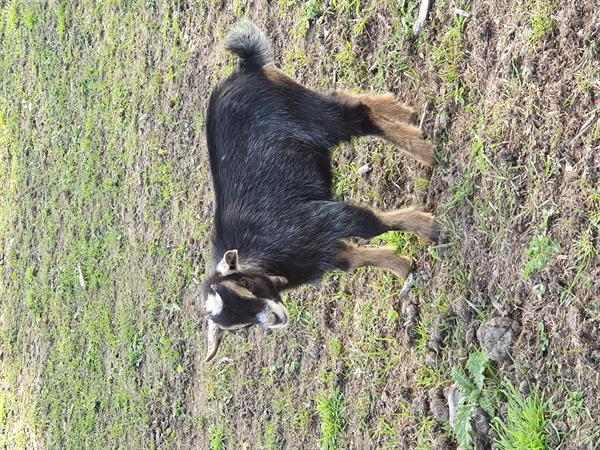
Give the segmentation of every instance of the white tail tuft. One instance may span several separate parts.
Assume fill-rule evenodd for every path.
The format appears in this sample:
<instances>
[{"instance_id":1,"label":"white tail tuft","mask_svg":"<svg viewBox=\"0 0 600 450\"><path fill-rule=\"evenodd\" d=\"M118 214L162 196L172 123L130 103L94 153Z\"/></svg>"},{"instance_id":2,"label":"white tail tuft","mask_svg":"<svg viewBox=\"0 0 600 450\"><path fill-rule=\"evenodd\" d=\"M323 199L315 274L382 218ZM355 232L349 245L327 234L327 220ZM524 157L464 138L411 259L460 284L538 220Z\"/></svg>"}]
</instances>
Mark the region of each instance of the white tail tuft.
<instances>
[{"instance_id":1,"label":"white tail tuft","mask_svg":"<svg viewBox=\"0 0 600 450\"><path fill-rule=\"evenodd\" d=\"M233 27L226 39L226 49L240 57L242 66L253 67L260 67L273 62L273 52L270 44L263 32L253 23L249 21L242 21Z\"/></svg>"}]
</instances>

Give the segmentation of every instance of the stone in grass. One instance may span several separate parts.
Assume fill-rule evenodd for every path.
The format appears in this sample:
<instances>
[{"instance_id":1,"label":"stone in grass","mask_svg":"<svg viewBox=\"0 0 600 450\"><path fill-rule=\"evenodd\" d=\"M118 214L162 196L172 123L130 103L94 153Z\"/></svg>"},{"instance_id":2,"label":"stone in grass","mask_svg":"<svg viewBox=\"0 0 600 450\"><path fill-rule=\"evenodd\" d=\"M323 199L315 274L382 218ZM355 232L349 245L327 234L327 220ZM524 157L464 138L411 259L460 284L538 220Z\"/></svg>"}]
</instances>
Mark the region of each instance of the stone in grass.
<instances>
[{"instance_id":1,"label":"stone in grass","mask_svg":"<svg viewBox=\"0 0 600 450\"><path fill-rule=\"evenodd\" d=\"M431 414L435 420L441 423L445 423L449 421L449 411L448 406L445 401L439 398L434 398L430 403L430 408Z\"/></svg>"},{"instance_id":2,"label":"stone in grass","mask_svg":"<svg viewBox=\"0 0 600 450\"><path fill-rule=\"evenodd\" d=\"M358 174L362 176L365 176L373 170L372 165L368 163L366 164L365 164L358 169Z\"/></svg>"},{"instance_id":3,"label":"stone in grass","mask_svg":"<svg viewBox=\"0 0 600 450\"><path fill-rule=\"evenodd\" d=\"M426 415L427 415L429 408L428 400L426 396L425 395L421 395L413 399L413 409L417 416L418 417L422 417Z\"/></svg>"},{"instance_id":4,"label":"stone in grass","mask_svg":"<svg viewBox=\"0 0 600 450\"><path fill-rule=\"evenodd\" d=\"M511 348L512 343L518 334L519 330L518 324L509 318L505 317L496 317L491 319L486 323L480 326L477 332L477 337L482 349L486 354L490 360L498 362L503 360L508 354Z\"/></svg>"},{"instance_id":5,"label":"stone in grass","mask_svg":"<svg viewBox=\"0 0 600 450\"><path fill-rule=\"evenodd\" d=\"M473 418L473 421L475 425L475 429L481 434L485 436L489 435L490 431L490 422L486 412L481 408L476 408Z\"/></svg>"}]
</instances>

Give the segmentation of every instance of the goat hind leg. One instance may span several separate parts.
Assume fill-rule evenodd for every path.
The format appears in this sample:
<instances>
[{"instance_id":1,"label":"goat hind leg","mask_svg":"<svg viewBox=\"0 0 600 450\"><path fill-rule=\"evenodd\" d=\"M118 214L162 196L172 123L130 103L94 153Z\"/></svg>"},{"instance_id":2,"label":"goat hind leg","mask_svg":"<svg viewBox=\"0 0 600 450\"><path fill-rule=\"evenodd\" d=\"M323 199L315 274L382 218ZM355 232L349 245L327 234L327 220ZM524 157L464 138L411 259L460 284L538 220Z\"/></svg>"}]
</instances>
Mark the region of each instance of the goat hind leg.
<instances>
[{"instance_id":1,"label":"goat hind leg","mask_svg":"<svg viewBox=\"0 0 600 450\"><path fill-rule=\"evenodd\" d=\"M410 107L396 101L392 93L385 94L379 94L375 95L371 94L362 94L358 96L361 102L370 107L372 111L392 121L398 121L410 124L416 124L417 118L416 112Z\"/></svg>"},{"instance_id":2,"label":"goat hind leg","mask_svg":"<svg viewBox=\"0 0 600 450\"><path fill-rule=\"evenodd\" d=\"M426 166L431 167L434 162L433 145L428 141L423 139L420 129L410 124L414 115L414 111L408 107L396 103L391 94L377 95L366 94L355 96L338 90L335 94L335 99L342 108L347 111L353 111L354 114L347 114L348 117L361 117L362 121L353 120L353 122L361 127L354 125L356 131L353 135L358 136L369 134L378 135L402 148ZM370 126L363 126L367 122Z\"/></svg>"}]
</instances>

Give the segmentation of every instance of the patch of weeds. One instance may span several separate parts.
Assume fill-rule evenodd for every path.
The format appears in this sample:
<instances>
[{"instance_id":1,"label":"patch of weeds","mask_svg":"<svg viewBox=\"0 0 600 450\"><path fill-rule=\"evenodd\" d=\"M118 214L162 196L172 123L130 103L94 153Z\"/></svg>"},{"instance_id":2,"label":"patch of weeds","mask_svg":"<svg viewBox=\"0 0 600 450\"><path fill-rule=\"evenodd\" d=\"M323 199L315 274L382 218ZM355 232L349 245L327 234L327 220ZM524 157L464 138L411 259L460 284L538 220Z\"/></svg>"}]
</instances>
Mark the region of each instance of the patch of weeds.
<instances>
[{"instance_id":1,"label":"patch of weeds","mask_svg":"<svg viewBox=\"0 0 600 450\"><path fill-rule=\"evenodd\" d=\"M473 142L470 151L470 155L472 159L475 163L478 173L483 174L489 171L492 166L492 164L486 153L485 144L485 140L474 133L473 138Z\"/></svg>"},{"instance_id":2,"label":"patch of weeds","mask_svg":"<svg viewBox=\"0 0 600 450\"><path fill-rule=\"evenodd\" d=\"M300 21L300 31L302 35L306 35L311 26L313 26L318 20L325 12L325 6L322 0L310 0L303 5Z\"/></svg>"},{"instance_id":3,"label":"patch of weeds","mask_svg":"<svg viewBox=\"0 0 600 450\"><path fill-rule=\"evenodd\" d=\"M358 58L351 41L346 41L341 50L334 56L337 63L338 81L347 86L358 86L368 83L368 69L366 61Z\"/></svg>"},{"instance_id":4,"label":"patch of weeds","mask_svg":"<svg viewBox=\"0 0 600 450\"><path fill-rule=\"evenodd\" d=\"M264 444L266 449L272 450L276 450L281 448L277 442L277 427L274 421L270 421L265 424L263 434Z\"/></svg>"},{"instance_id":5,"label":"patch of weeds","mask_svg":"<svg viewBox=\"0 0 600 450\"><path fill-rule=\"evenodd\" d=\"M553 31L556 26L556 23L552 16L556 9L557 5L556 1L552 0L536 0L531 11L530 20L532 28L530 39L530 45L533 47L537 47L542 39Z\"/></svg>"},{"instance_id":6,"label":"patch of weeds","mask_svg":"<svg viewBox=\"0 0 600 450\"><path fill-rule=\"evenodd\" d=\"M293 49L286 50L283 55L283 66L282 64L283 71L293 76L299 77L299 75L309 63L309 58L306 52L301 49L295 48L291 48Z\"/></svg>"},{"instance_id":7,"label":"patch of weeds","mask_svg":"<svg viewBox=\"0 0 600 450\"><path fill-rule=\"evenodd\" d=\"M322 436L320 440L320 448L328 450L338 449L344 447L344 443L342 435L347 427L347 416L345 400L340 388L336 387L330 394L322 394L317 397L317 410L321 423L321 430Z\"/></svg>"},{"instance_id":8,"label":"patch of weeds","mask_svg":"<svg viewBox=\"0 0 600 450\"><path fill-rule=\"evenodd\" d=\"M226 432L224 423L217 423L210 426L208 431L209 437L209 442L210 450L226 450L225 439L225 434Z\"/></svg>"},{"instance_id":9,"label":"patch of weeds","mask_svg":"<svg viewBox=\"0 0 600 450\"><path fill-rule=\"evenodd\" d=\"M485 372L489 365L489 361L487 355L480 351L476 351L470 354L466 367L467 369L466 373L462 368L452 370L452 377L458 386L460 394L460 401L457 407L455 420L452 428L459 443L465 448L470 448L472 443L473 428L472 423L472 418L476 408L481 407L490 417L494 417L494 408L490 400L484 392Z\"/></svg>"},{"instance_id":10,"label":"patch of weeds","mask_svg":"<svg viewBox=\"0 0 600 450\"><path fill-rule=\"evenodd\" d=\"M591 204L589 211L589 221L591 226L597 231L595 232L600 234L600 189L591 193L589 197L589 201Z\"/></svg>"},{"instance_id":11,"label":"patch of weeds","mask_svg":"<svg viewBox=\"0 0 600 450\"><path fill-rule=\"evenodd\" d=\"M470 199L474 192L475 180L477 174L472 171L464 174L462 178L458 179L452 188L452 196L446 206L447 209L455 208L466 203Z\"/></svg>"},{"instance_id":12,"label":"patch of weeds","mask_svg":"<svg viewBox=\"0 0 600 450\"><path fill-rule=\"evenodd\" d=\"M336 11L342 13L349 13L357 17L361 12L363 4L361 0L333 0L332 4Z\"/></svg>"},{"instance_id":13,"label":"patch of weeds","mask_svg":"<svg viewBox=\"0 0 600 450\"><path fill-rule=\"evenodd\" d=\"M411 234L403 232L394 231L388 232L374 239L374 242L382 241L396 249L396 254L412 258L422 250L423 244Z\"/></svg>"},{"instance_id":14,"label":"patch of weeds","mask_svg":"<svg viewBox=\"0 0 600 450\"><path fill-rule=\"evenodd\" d=\"M538 322L538 328L540 343L540 348L543 353L547 350L549 343L548 335L543 321Z\"/></svg>"},{"instance_id":15,"label":"patch of weeds","mask_svg":"<svg viewBox=\"0 0 600 450\"><path fill-rule=\"evenodd\" d=\"M306 305L304 301L299 301L298 299L288 302L284 297L284 303L287 305L289 317L291 322L299 324L308 329L312 333L314 334L319 332L319 328L317 319L311 314L310 308Z\"/></svg>"},{"instance_id":16,"label":"patch of weeds","mask_svg":"<svg viewBox=\"0 0 600 450\"><path fill-rule=\"evenodd\" d=\"M573 423L577 423L581 414L586 408L584 398L584 392L581 390L576 390L568 392L565 406L570 420Z\"/></svg>"},{"instance_id":17,"label":"patch of weeds","mask_svg":"<svg viewBox=\"0 0 600 450\"><path fill-rule=\"evenodd\" d=\"M439 74L446 83L453 84L459 82L459 65L464 57L462 46L462 35L461 30L457 27L453 27L445 33L440 42L437 46L433 48L432 58L436 67L440 70Z\"/></svg>"},{"instance_id":18,"label":"patch of weeds","mask_svg":"<svg viewBox=\"0 0 600 450\"><path fill-rule=\"evenodd\" d=\"M357 164L353 162L338 165L332 169L332 181L334 188L334 196L337 198L351 198L357 195L358 189L358 169Z\"/></svg>"},{"instance_id":19,"label":"patch of weeds","mask_svg":"<svg viewBox=\"0 0 600 450\"><path fill-rule=\"evenodd\" d=\"M305 433L309 430L311 418L311 413L309 409L305 407L299 407L296 412L292 418L291 423L294 430Z\"/></svg>"},{"instance_id":20,"label":"patch of weeds","mask_svg":"<svg viewBox=\"0 0 600 450\"><path fill-rule=\"evenodd\" d=\"M417 433L417 450L431 450L431 442L433 442L435 438L435 422L433 418L426 416L420 421L419 426Z\"/></svg>"},{"instance_id":21,"label":"patch of weeds","mask_svg":"<svg viewBox=\"0 0 600 450\"><path fill-rule=\"evenodd\" d=\"M516 388L509 382L505 382L502 391L506 398L508 409L506 422L497 417L493 419L492 424L498 435L495 443L500 450L519 449L531 449L542 450L549 449L548 438L546 430L549 424L548 416L549 408L543 397L536 388L527 398L523 398Z\"/></svg>"},{"instance_id":22,"label":"patch of weeds","mask_svg":"<svg viewBox=\"0 0 600 450\"><path fill-rule=\"evenodd\" d=\"M560 245L549 237L546 231L533 237L524 254L526 262L523 268L523 274L527 279L533 272L544 270L548 265L554 256L560 252Z\"/></svg>"},{"instance_id":23,"label":"patch of weeds","mask_svg":"<svg viewBox=\"0 0 600 450\"><path fill-rule=\"evenodd\" d=\"M342 342L336 337L334 337L330 342L330 348L333 358L339 358L342 356L343 350Z\"/></svg>"},{"instance_id":24,"label":"patch of weeds","mask_svg":"<svg viewBox=\"0 0 600 450\"><path fill-rule=\"evenodd\" d=\"M391 39L397 38L404 39L407 37L413 37L413 24L418 13L417 2L409 0L401 0L394 3L391 7L393 15L396 19L394 23L395 36Z\"/></svg>"},{"instance_id":25,"label":"patch of weeds","mask_svg":"<svg viewBox=\"0 0 600 450\"><path fill-rule=\"evenodd\" d=\"M457 14L454 19L454 23L446 32L442 37L438 45L432 49L432 59L436 67L440 72L441 78L454 88L450 90L454 92L455 99L462 97L464 90L460 85L460 65L464 59L463 44L463 34L467 18ZM462 10L468 11L470 7L469 3L460 4Z\"/></svg>"},{"instance_id":26,"label":"patch of weeds","mask_svg":"<svg viewBox=\"0 0 600 450\"><path fill-rule=\"evenodd\" d=\"M596 142L600 141L600 119L597 119L594 126L591 131L588 138L590 142Z\"/></svg>"},{"instance_id":27,"label":"patch of weeds","mask_svg":"<svg viewBox=\"0 0 600 450\"><path fill-rule=\"evenodd\" d=\"M212 377L207 377L204 384L204 388L208 398L211 400L215 400L222 399L229 395L231 383L235 373L235 367L229 363L224 363L211 368Z\"/></svg>"},{"instance_id":28,"label":"patch of weeds","mask_svg":"<svg viewBox=\"0 0 600 450\"><path fill-rule=\"evenodd\" d=\"M398 448L399 444L397 440L398 432L391 424L382 417L379 417L376 426L370 431L371 439L380 443L380 449L393 449Z\"/></svg>"},{"instance_id":29,"label":"patch of weeds","mask_svg":"<svg viewBox=\"0 0 600 450\"><path fill-rule=\"evenodd\" d=\"M445 380L443 371L430 366L423 361L417 360L418 369L416 374L417 382L420 386L429 388L442 386Z\"/></svg>"}]
</instances>

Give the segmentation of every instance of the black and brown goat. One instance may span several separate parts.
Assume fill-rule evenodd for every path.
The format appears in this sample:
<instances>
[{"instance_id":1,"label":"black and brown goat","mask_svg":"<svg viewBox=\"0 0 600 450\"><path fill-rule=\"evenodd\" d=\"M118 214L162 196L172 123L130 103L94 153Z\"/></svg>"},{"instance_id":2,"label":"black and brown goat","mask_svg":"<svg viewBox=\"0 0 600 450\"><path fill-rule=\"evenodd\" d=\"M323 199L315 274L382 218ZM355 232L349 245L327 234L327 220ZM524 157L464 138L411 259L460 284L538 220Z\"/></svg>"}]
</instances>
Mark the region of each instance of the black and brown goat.
<instances>
[{"instance_id":1,"label":"black and brown goat","mask_svg":"<svg viewBox=\"0 0 600 450\"><path fill-rule=\"evenodd\" d=\"M402 148L426 166L432 165L434 158L431 144L423 139L419 129L409 124L415 117L414 110L395 102L392 95L353 95L339 91L325 96L307 89L273 66L271 48L262 32L251 22L242 22L227 37L227 49L241 57L238 69L212 92L208 108L206 127L208 148L216 198L212 241L215 263L205 282L205 310L208 320L208 362L215 356L225 330L234 330L257 324L270 328L284 327L288 321L288 314L281 300L280 291L320 279L326 272L336 269L348 271L364 266L381 266L404 278L410 270L410 259L396 255L394 248L364 248L346 241L354 236L367 239L391 230L410 231L428 241L435 241L438 229L433 215L410 208L387 212L381 212L332 200L330 149L340 142L367 135L380 136Z\"/></svg>"}]
</instances>

